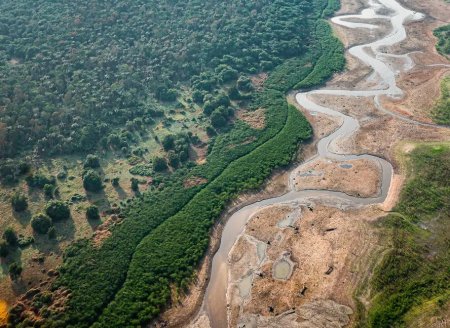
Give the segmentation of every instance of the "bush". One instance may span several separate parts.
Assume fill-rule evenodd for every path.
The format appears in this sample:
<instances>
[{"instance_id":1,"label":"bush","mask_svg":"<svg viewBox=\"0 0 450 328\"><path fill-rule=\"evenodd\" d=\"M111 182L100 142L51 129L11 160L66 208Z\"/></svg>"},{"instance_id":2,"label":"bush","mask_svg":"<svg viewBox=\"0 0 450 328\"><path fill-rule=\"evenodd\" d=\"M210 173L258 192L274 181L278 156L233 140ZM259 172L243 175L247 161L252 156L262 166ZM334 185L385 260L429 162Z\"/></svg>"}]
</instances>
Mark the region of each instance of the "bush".
<instances>
[{"instance_id":1,"label":"bush","mask_svg":"<svg viewBox=\"0 0 450 328\"><path fill-rule=\"evenodd\" d=\"M158 157L154 159L153 164L153 169L157 172L161 172L166 170L167 168L167 163L165 159L166 158Z\"/></svg>"},{"instance_id":2,"label":"bush","mask_svg":"<svg viewBox=\"0 0 450 328\"><path fill-rule=\"evenodd\" d=\"M131 188L134 192L138 192L139 190L139 180L135 178L131 178Z\"/></svg>"},{"instance_id":3,"label":"bush","mask_svg":"<svg viewBox=\"0 0 450 328\"><path fill-rule=\"evenodd\" d=\"M48 216L42 213L40 213L32 217L31 224L31 225L34 231L39 234L46 234L49 230L52 225L52 221L51 220Z\"/></svg>"},{"instance_id":4,"label":"bush","mask_svg":"<svg viewBox=\"0 0 450 328\"><path fill-rule=\"evenodd\" d=\"M11 202L13 209L18 212L24 211L28 208L28 204L26 196L18 192L16 192L12 197Z\"/></svg>"},{"instance_id":5,"label":"bush","mask_svg":"<svg viewBox=\"0 0 450 328\"><path fill-rule=\"evenodd\" d=\"M34 188L38 188L42 189L47 184L55 185L56 181L55 177L48 177L42 174L38 173L37 174L28 176L26 179L26 181L29 187Z\"/></svg>"},{"instance_id":6,"label":"bush","mask_svg":"<svg viewBox=\"0 0 450 328\"><path fill-rule=\"evenodd\" d=\"M111 181L112 186L117 187L119 186L119 179L118 177L114 177Z\"/></svg>"},{"instance_id":7,"label":"bush","mask_svg":"<svg viewBox=\"0 0 450 328\"><path fill-rule=\"evenodd\" d=\"M100 220L100 216L99 212L98 207L94 205L91 205L87 208L86 213L86 218L89 220Z\"/></svg>"},{"instance_id":8,"label":"bush","mask_svg":"<svg viewBox=\"0 0 450 328\"><path fill-rule=\"evenodd\" d=\"M86 190L92 192L98 192L103 189L102 181L100 177L95 171L89 170L84 173L83 178L83 185Z\"/></svg>"},{"instance_id":9,"label":"bush","mask_svg":"<svg viewBox=\"0 0 450 328\"><path fill-rule=\"evenodd\" d=\"M66 219L70 218L71 212L70 214L70 209L67 203L64 202L59 200L53 200L55 201L50 201L46 206L45 210L47 215L54 221L57 221Z\"/></svg>"},{"instance_id":10,"label":"bush","mask_svg":"<svg viewBox=\"0 0 450 328\"><path fill-rule=\"evenodd\" d=\"M89 154L86 158L84 164L84 168L98 168L100 167L100 163L99 159L96 155Z\"/></svg>"},{"instance_id":11,"label":"bush","mask_svg":"<svg viewBox=\"0 0 450 328\"><path fill-rule=\"evenodd\" d=\"M14 261L9 267L9 274L11 279L13 280L17 280L20 276L22 272L22 267L16 263Z\"/></svg>"},{"instance_id":12,"label":"bush","mask_svg":"<svg viewBox=\"0 0 450 328\"><path fill-rule=\"evenodd\" d=\"M45 184L43 189L45 196L49 198L53 198L55 188L54 185L49 184Z\"/></svg>"},{"instance_id":13,"label":"bush","mask_svg":"<svg viewBox=\"0 0 450 328\"><path fill-rule=\"evenodd\" d=\"M18 242L18 238L15 231L10 227L8 227L3 234L3 238L9 246L16 246Z\"/></svg>"}]
</instances>

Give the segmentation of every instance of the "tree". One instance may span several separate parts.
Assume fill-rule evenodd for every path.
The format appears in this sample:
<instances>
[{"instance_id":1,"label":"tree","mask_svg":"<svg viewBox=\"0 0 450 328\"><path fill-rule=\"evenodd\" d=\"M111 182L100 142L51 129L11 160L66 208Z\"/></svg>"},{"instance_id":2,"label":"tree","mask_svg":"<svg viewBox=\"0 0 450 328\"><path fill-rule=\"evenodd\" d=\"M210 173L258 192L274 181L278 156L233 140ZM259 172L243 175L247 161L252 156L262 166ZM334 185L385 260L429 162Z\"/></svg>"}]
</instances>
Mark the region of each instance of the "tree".
<instances>
[{"instance_id":1,"label":"tree","mask_svg":"<svg viewBox=\"0 0 450 328\"><path fill-rule=\"evenodd\" d=\"M153 167L156 172L161 172L166 170L167 168L167 163L165 158L160 157L156 157L153 162Z\"/></svg>"},{"instance_id":2,"label":"tree","mask_svg":"<svg viewBox=\"0 0 450 328\"><path fill-rule=\"evenodd\" d=\"M100 167L100 163L99 159L96 155L89 154L86 158L84 164L84 168L98 168Z\"/></svg>"},{"instance_id":3,"label":"tree","mask_svg":"<svg viewBox=\"0 0 450 328\"><path fill-rule=\"evenodd\" d=\"M17 280L20 276L22 272L22 267L15 262L13 262L9 267L9 274L11 279L13 280Z\"/></svg>"},{"instance_id":4,"label":"tree","mask_svg":"<svg viewBox=\"0 0 450 328\"><path fill-rule=\"evenodd\" d=\"M239 77L239 78L237 82L237 86L238 90L245 92L250 92L253 88L251 81L248 77L244 76Z\"/></svg>"},{"instance_id":5,"label":"tree","mask_svg":"<svg viewBox=\"0 0 450 328\"><path fill-rule=\"evenodd\" d=\"M89 170L84 173L83 178L83 185L86 190L92 192L98 192L103 189L102 182L102 181L100 177L96 172L92 170Z\"/></svg>"},{"instance_id":6,"label":"tree","mask_svg":"<svg viewBox=\"0 0 450 328\"><path fill-rule=\"evenodd\" d=\"M11 201L12 206L15 211L19 212L27 210L28 204L26 196L18 192L17 192L13 194Z\"/></svg>"},{"instance_id":7,"label":"tree","mask_svg":"<svg viewBox=\"0 0 450 328\"><path fill-rule=\"evenodd\" d=\"M54 200L49 202L46 206L45 210L46 214L54 221L57 221L67 219L71 217L70 209L67 203L64 202L59 200Z\"/></svg>"},{"instance_id":8,"label":"tree","mask_svg":"<svg viewBox=\"0 0 450 328\"><path fill-rule=\"evenodd\" d=\"M119 186L119 179L118 177L114 177L111 181L112 186L117 187Z\"/></svg>"},{"instance_id":9,"label":"tree","mask_svg":"<svg viewBox=\"0 0 450 328\"><path fill-rule=\"evenodd\" d=\"M177 168L179 166L180 162L180 157L176 152L172 151L171 150L168 154L168 158L170 166L174 168Z\"/></svg>"},{"instance_id":10,"label":"tree","mask_svg":"<svg viewBox=\"0 0 450 328\"><path fill-rule=\"evenodd\" d=\"M167 151L173 149L175 145L175 137L172 135L169 135L165 136L162 142L163 147L165 151Z\"/></svg>"},{"instance_id":11,"label":"tree","mask_svg":"<svg viewBox=\"0 0 450 328\"><path fill-rule=\"evenodd\" d=\"M135 178L131 178L131 188L134 192L138 192L139 190L139 180Z\"/></svg>"},{"instance_id":12,"label":"tree","mask_svg":"<svg viewBox=\"0 0 450 328\"><path fill-rule=\"evenodd\" d=\"M2 258L4 258L9 254L9 250L8 245L5 241L1 240L0 243L0 257Z\"/></svg>"},{"instance_id":13,"label":"tree","mask_svg":"<svg viewBox=\"0 0 450 328\"><path fill-rule=\"evenodd\" d=\"M53 198L54 189L55 189L54 185L49 184L45 184L43 189L45 196L49 198Z\"/></svg>"},{"instance_id":14,"label":"tree","mask_svg":"<svg viewBox=\"0 0 450 328\"><path fill-rule=\"evenodd\" d=\"M49 230L52 225L52 221L51 220L48 216L42 213L40 213L32 217L31 224L31 225L34 231L39 234L46 234Z\"/></svg>"},{"instance_id":15,"label":"tree","mask_svg":"<svg viewBox=\"0 0 450 328\"><path fill-rule=\"evenodd\" d=\"M6 243L11 246L16 246L18 243L18 238L16 232L10 227L9 227L4 231L3 235L3 239L7 242Z\"/></svg>"},{"instance_id":16,"label":"tree","mask_svg":"<svg viewBox=\"0 0 450 328\"><path fill-rule=\"evenodd\" d=\"M98 207L94 205L91 205L87 208L86 213L86 218L89 220L100 220L100 216L99 212Z\"/></svg>"}]
</instances>

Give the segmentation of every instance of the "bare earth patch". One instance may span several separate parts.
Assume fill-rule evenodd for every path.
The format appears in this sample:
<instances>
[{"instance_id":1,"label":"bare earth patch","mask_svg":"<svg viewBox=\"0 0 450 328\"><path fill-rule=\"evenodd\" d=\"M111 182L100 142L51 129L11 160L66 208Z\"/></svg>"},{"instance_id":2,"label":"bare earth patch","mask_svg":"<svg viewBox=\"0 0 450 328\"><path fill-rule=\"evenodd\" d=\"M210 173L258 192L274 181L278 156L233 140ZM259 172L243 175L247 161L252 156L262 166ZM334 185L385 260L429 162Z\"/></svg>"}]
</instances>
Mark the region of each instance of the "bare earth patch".
<instances>
[{"instance_id":1,"label":"bare earth patch","mask_svg":"<svg viewBox=\"0 0 450 328\"><path fill-rule=\"evenodd\" d=\"M250 111L241 109L237 111L236 111L235 115L237 119L241 120L248 124L248 125L254 129L260 130L264 128L266 124L265 119L265 110L261 108L253 111Z\"/></svg>"},{"instance_id":2,"label":"bare earth patch","mask_svg":"<svg viewBox=\"0 0 450 328\"><path fill-rule=\"evenodd\" d=\"M352 196L363 197L375 197L379 193L379 189L381 185L380 172L380 168L375 162L366 160L356 160L341 162L320 159L310 163L297 172L295 180L295 185L297 190L317 189L340 191Z\"/></svg>"},{"instance_id":3,"label":"bare earth patch","mask_svg":"<svg viewBox=\"0 0 450 328\"><path fill-rule=\"evenodd\" d=\"M195 177L191 177L185 180L183 183L184 188L189 188L207 183L209 181L206 179L201 177L193 176Z\"/></svg>"}]
</instances>

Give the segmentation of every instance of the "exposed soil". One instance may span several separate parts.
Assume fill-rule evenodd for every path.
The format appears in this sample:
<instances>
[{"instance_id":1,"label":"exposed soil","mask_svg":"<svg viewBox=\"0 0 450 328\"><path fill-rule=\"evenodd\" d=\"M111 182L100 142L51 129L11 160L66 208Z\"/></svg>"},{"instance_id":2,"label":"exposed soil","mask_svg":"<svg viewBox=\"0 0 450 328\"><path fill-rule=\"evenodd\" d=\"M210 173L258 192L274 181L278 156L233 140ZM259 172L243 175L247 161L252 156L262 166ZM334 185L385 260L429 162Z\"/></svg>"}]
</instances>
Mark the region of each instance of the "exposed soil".
<instances>
[{"instance_id":1,"label":"exposed soil","mask_svg":"<svg viewBox=\"0 0 450 328\"><path fill-rule=\"evenodd\" d=\"M264 128L265 126L265 110L261 108L256 110L252 111L243 110L243 109L236 111L235 115L237 119L239 119L245 122L246 123L251 127L259 130Z\"/></svg>"},{"instance_id":2,"label":"exposed soil","mask_svg":"<svg viewBox=\"0 0 450 328\"><path fill-rule=\"evenodd\" d=\"M381 185L380 173L380 169L376 163L366 160L356 160L341 162L319 159L308 164L298 171L295 180L296 190L321 189L326 190L341 191L349 195L360 197L375 197L379 193L379 189Z\"/></svg>"}]
</instances>

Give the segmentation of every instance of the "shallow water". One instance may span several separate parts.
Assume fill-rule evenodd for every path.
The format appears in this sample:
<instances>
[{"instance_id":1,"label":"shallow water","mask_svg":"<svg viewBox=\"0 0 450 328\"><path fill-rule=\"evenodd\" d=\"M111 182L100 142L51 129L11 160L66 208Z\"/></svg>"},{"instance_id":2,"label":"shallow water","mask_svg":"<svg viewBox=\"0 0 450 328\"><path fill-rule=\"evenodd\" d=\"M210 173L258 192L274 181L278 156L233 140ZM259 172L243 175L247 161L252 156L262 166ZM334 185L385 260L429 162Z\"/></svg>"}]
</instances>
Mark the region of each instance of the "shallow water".
<instances>
[{"instance_id":1,"label":"shallow water","mask_svg":"<svg viewBox=\"0 0 450 328\"><path fill-rule=\"evenodd\" d=\"M397 87L395 78L398 73L389 62L389 56L404 60L403 70L413 67L413 63L408 55L393 55L382 53L379 49L398 43L406 38L404 23L408 21L422 19L423 15L404 8L394 0L382 0L378 2L369 0L369 8L364 9L361 14L336 17L332 19L333 23L353 29L375 29L377 25L358 22L350 22L345 20L352 19L365 20L374 18L388 21L392 27L391 32L387 35L374 42L350 48L348 52L372 68L376 77L381 80L380 87L376 89L356 90L321 89L297 94L296 101L314 115L318 113L333 117L342 119L342 125L335 131L318 142L317 149L317 154L312 160L322 158L343 161L362 159L377 162L381 166L382 181L379 196L371 198L361 198L349 196L341 192L322 190L308 190L296 191L294 185L294 179L298 172L306 163L292 169L289 180L289 192L281 196L268 199L246 206L233 214L228 220L223 231L220 247L213 259L210 280L204 298L202 309L208 316L213 328L227 327L227 302L226 297L228 273L228 255L233 245L244 229L246 223L250 217L258 211L267 206L285 204L305 204L311 200L320 201L338 207L365 205L380 203L384 201L388 193L393 172L392 164L383 159L369 155L356 155L336 153L330 150L336 141L350 136L359 129L359 122L354 118L343 114L331 108L320 106L309 99L309 94L320 95L335 95L351 97L372 97L376 106L379 110L394 116L399 119L416 124L421 124L399 115L391 113L382 107L379 101L379 96L384 95L400 98L404 93ZM290 270L291 263L283 259L274 265L274 275L285 278L286 270ZM246 276L241 282L239 287L241 295L250 293L248 281L251 281L251 276ZM289 223L292 218L286 218L279 223L282 227ZM382 15L376 14L382 9L390 15ZM258 247L258 257L260 252Z\"/></svg>"},{"instance_id":2,"label":"shallow water","mask_svg":"<svg viewBox=\"0 0 450 328\"><path fill-rule=\"evenodd\" d=\"M280 260L274 264L273 271L273 275L275 279L283 280L287 280L290 276L292 270L291 268L291 264L287 261L284 259Z\"/></svg>"}]
</instances>

